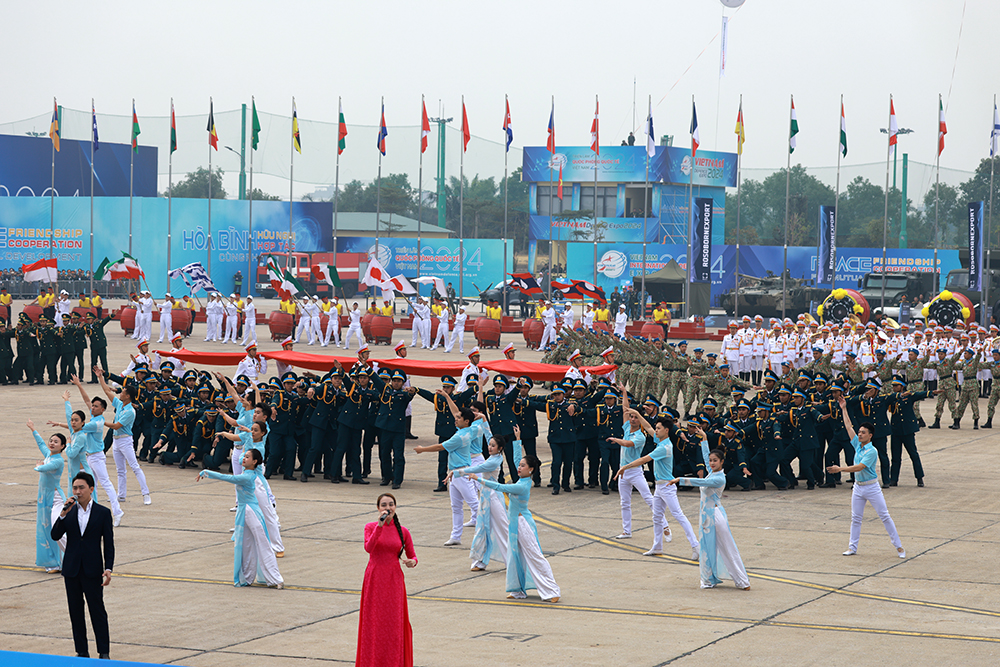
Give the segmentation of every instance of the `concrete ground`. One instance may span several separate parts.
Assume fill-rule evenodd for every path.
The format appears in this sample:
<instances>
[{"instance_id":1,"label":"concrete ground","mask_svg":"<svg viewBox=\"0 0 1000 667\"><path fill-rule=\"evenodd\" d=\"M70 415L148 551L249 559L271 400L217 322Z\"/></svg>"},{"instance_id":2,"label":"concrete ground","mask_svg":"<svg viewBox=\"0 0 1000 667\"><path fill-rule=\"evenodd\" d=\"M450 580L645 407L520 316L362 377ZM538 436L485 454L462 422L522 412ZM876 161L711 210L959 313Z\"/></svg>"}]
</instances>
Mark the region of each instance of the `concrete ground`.
<instances>
[{"instance_id":1,"label":"concrete ground","mask_svg":"<svg viewBox=\"0 0 1000 667\"><path fill-rule=\"evenodd\" d=\"M493 659L504 665L634 665L775 664L787 659L799 664L874 664L890 660L911 665L995 664L1000 657L1000 576L992 566L1000 540L1000 510L992 458L1000 431L974 430L968 413L960 430L921 431L917 439L926 472L926 488L917 488L906 460L900 486L885 493L908 555L899 559L869 506L857 557L845 558L850 518L850 488L729 493L724 498L733 533L752 581L747 593L729 583L712 590L699 589L698 569L676 521L670 521L676 537L660 557L642 557L651 542L651 515L636 494L634 539L616 542L621 526L618 497L589 489L553 497L542 487L531 500L541 544L563 593L559 604L505 599L503 566L473 574L468 555L473 529L466 529L462 547L443 547L451 526L448 495L433 492L437 455L407 453L406 481L397 494L400 518L414 536L420 566L406 572L416 665L476 665ZM144 464L154 504L143 506L131 473L124 518L116 533L115 577L106 592L114 658L189 666L349 664L354 662L360 588L367 559L362 544L363 524L374 519L379 487L273 480L287 556L278 561L287 589L232 587L232 486L195 481L195 471ZM0 427L12 435L3 445L4 477L0 492L0 532L5 536L0 562L0 649L72 655L73 647L62 581L33 566L38 452L23 421L63 420L62 386L4 387ZM436 442L429 403L415 400L414 444ZM123 369L134 346L113 323L108 326L112 369ZM237 349L203 342L204 325L197 325L187 348L198 350ZM679 501L689 519L697 521L698 493L682 491ZM458 359L458 354L410 350L417 359ZM518 336L508 335L518 343L518 360L538 360ZM262 324L257 330L263 350L276 349ZM390 348L374 347L372 358L392 356ZM414 383L435 389L435 379L417 378ZM303 346L296 348L319 353L335 350ZM82 408L78 391L70 400Z\"/></svg>"}]
</instances>

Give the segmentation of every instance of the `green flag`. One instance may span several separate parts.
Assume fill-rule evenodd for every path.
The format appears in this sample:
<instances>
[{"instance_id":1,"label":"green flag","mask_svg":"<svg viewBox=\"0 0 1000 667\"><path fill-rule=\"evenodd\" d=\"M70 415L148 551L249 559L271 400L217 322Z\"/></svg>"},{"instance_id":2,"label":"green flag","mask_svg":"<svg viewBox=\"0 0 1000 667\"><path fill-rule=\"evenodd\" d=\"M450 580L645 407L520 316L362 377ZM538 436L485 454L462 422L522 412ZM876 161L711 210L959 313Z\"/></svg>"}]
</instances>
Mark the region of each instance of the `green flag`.
<instances>
[{"instance_id":1,"label":"green flag","mask_svg":"<svg viewBox=\"0 0 1000 667\"><path fill-rule=\"evenodd\" d=\"M255 105L255 101L252 101L252 123L251 146L253 150L257 149L259 141L259 134L261 130L261 127Z\"/></svg>"},{"instance_id":2,"label":"green flag","mask_svg":"<svg viewBox=\"0 0 1000 667\"><path fill-rule=\"evenodd\" d=\"M134 101L133 104L132 124L131 141L133 151L137 153L138 151L138 146L137 139L140 133L140 129L135 108Z\"/></svg>"},{"instance_id":3,"label":"green flag","mask_svg":"<svg viewBox=\"0 0 1000 667\"><path fill-rule=\"evenodd\" d=\"M94 280L104 280L104 276L108 271L111 264L108 258L106 256L101 262L94 274Z\"/></svg>"}]
</instances>

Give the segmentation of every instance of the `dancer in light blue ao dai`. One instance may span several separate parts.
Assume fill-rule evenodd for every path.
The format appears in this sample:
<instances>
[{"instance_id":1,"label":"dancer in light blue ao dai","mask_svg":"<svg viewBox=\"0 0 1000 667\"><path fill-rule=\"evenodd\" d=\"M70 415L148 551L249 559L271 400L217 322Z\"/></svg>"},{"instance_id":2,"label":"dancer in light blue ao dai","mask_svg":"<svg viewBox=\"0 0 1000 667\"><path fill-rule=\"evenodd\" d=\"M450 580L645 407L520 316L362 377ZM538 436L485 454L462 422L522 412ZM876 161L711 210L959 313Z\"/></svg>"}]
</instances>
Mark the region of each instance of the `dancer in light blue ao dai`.
<instances>
[{"instance_id":1,"label":"dancer in light blue ao dai","mask_svg":"<svg viewBox=\"0 0 1000 667\"><path fill-rule=\"evenodd\" d=\"M58 517L66 498L60 487L64 464L62 453L66 446L66 437L60 433L53 434L46 443L35 429L33 421L29 420L25 423L32 432L35 441L44 459L33 469L39 473L39 481L37 501L36 536L36 566L45 567L48 573L61 571L62 558L65 541L52 540L51 531L54 516Z\"/></svg>"},{"instance_id":2,"label":"dancer in light blue ao dai","mask_svg":"<svg viewBox=\"0 0 1000 667\"><path fill-rule=\"evenodd\" d=\"M484 571L493 557L507 563L509 524L507 511L502 494L484 485L480 487L479 506L475 533L470 551L470 558L474 561L471 570L476 571ZM485 478L496 482L504 458L502 438L494 436L489 442L490 457L482 463L451 471L451 475L458 477L480 474ZM515 440L512 444L514 460L520 460L522 456L519 426L515 428Z\"/></svg>"}]
</instances>

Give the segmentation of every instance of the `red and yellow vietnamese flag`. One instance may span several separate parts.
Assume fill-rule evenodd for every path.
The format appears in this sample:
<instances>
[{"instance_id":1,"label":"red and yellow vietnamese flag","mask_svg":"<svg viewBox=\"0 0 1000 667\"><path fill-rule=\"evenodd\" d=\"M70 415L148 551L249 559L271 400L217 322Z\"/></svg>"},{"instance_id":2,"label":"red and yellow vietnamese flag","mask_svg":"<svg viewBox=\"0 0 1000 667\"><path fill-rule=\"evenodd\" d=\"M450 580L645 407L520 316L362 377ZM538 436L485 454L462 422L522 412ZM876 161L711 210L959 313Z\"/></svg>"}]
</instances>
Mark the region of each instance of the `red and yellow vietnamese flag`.
<instances>
[{"instance_id":1,"label":"red and yellow vietnamese flag","mask_svg":"<svg viewBox=\"0 0 1000 667\"><path fill-rule=\"evenodd\" d=\"M463 95L462 108L462 122L463 144L463 152L467 151L468 144L471 138L471 134L469 128L468 119L464 102L464 97Z\"/></svg>"},{"instance_id":2,"label":"red and yellow vietnamese flag","mask_svg":"<svg viewBox=\"0 0 1000 667\"><path fill-rule=\"evenodd\" d=\"M217 151L218 149L218 137L214 121L214 105L212 100L210 97L210 113L208 121L207 130L209 134L209 145Z\"/></svg>"}]
</instances>

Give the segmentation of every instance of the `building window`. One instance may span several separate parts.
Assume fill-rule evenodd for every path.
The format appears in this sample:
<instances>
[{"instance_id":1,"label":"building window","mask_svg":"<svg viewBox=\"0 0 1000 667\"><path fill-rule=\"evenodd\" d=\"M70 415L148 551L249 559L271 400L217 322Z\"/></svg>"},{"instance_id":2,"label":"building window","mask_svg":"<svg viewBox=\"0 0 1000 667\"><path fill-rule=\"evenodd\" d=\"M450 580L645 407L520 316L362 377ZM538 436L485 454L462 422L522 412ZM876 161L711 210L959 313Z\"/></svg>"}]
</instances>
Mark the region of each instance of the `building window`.
<instances>
[{"instance_id":1,"label":"building window","mask_svg":"<svg viewBox=\"0 0 1000 667\"><path fill-rule=\"evenodd\" d=\"M617 187L597 187L597 196L596 217L614 217L616 208ZM581 210L594 210L594 186L581 186L581 202L580 206Z\"/></svg>"},{"instance_id":2,"label":"building window","mask_svg":"<svg viewBox=\"0 0 1000 667\"><path fill-rule=\"evenodd\" d=\"M551 191L552 215L558 215L566 211L572 210L572 184L563 182L563 200L558 199L558 186L552 186ZM539 185L537 188L537 206L538 214L544 216L550 215L549 207L550 199L550 187Z\"/></svg>"}]
</instances>

